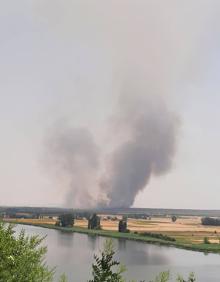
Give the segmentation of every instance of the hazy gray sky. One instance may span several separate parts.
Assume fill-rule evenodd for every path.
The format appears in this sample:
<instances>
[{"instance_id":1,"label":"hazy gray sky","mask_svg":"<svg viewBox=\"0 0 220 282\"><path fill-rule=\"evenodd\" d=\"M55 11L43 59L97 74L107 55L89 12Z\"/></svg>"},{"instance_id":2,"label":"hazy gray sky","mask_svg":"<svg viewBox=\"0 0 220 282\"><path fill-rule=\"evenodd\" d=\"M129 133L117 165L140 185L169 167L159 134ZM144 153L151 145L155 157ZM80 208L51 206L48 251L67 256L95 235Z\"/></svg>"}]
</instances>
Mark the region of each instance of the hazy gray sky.
<instances>
[{"instance_id":1,"label":"hazy gray sky","mask_svg":"<svg viewBox=\"0 0 220 282\"><path fill-rule=\"evenodd\" d=\"M146 95L151 97L155 95L168 104L170 109L178 115L180 123L176 153L172 169L165 175L151 178L148 186L136 198L134 207L190 208L219 209L220 185L219 169L220 149L220 110L220 76L220 2L212 0L172 1L111 0L107 1L73 0L9 0L0 2L0 126L1 130L0 149L0 205L64 205L67 191L58 179L49 173L50 168L45 168L45 141L47 134L55 124L63 124L74 127L82 126L90 129L103 152L108 152L108 146L114 143L114 133L109 140L108 130L120 95L121 85L133 79L138 81L139 77L147 83Z\"/></svg>"}]
</instances>

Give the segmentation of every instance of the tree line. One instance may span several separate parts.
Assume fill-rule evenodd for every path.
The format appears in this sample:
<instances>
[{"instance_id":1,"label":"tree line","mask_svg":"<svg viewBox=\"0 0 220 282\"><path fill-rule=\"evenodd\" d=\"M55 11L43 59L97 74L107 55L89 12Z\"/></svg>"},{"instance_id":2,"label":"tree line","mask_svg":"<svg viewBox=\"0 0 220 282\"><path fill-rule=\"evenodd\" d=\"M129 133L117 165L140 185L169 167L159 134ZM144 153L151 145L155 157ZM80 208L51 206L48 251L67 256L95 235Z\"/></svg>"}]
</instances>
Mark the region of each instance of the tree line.
<instances>
[{"instance_id":1,"label":"tree line","mask_svg":"<svg viewBox=\"0 0 220 282\"><path fill-rule=\"evenodd\" d=\"M218 218L205 217L201 219L202 226L203 225L218 226L220 226L220 219Z\"/></svg>"}]
</instances>

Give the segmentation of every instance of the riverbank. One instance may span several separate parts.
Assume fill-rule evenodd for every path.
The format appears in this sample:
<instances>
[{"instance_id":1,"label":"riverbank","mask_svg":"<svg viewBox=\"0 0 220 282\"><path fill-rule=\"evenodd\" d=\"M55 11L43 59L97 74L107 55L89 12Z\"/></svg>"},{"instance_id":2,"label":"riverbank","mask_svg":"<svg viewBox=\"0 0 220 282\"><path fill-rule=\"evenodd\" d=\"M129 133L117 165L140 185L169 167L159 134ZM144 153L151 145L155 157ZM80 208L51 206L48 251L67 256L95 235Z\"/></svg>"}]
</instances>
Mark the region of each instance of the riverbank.
<instances>
[{"instance_id":1,"label":"riverbank","mask_svg":"<svg viewBox=\"0 0 220 282\"><path fill-rule=\"evenodd\" d=\"M49 224L42 224L36 223L38 224L20 222L16 221L10 221L10 223L17 224L28 225L51 229L52 229L64 232L75 233L73 232L91 235L95 236L99 236L119 239L123 239L137 241L146 243L151 244L178 248L188 250L207 253L220 253L220 244L213 243L211 244L194 244L187 242L183 240L169 241L139 234L136 234L132 232L130 233L120 233L116 231L100 230L90 230L86 228L78 227L61 227Z\"/></svg>"}]
</instances>

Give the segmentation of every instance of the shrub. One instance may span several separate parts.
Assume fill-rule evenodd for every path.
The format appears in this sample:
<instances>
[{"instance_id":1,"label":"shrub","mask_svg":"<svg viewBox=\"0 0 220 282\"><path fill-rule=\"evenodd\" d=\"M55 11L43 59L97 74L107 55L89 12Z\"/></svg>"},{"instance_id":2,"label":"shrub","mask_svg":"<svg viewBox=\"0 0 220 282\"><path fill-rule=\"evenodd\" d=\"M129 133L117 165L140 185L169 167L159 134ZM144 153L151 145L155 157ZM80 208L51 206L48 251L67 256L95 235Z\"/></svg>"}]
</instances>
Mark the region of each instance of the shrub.
<instances>
[{"instance_id":1,"label":"shrub","mask_svg":"<svg viewBox=\"0 0 220 282\"><path fill-rule=\"evenodd\" d=\"M88 229L99 230L101 229L100 221L100 217L95 214L94 214L89 218L88 223Z\"/></svg>"},{"instance_id":2,"label":"shrub","mask_svg":"<svg viewBox=\"0 0 220 282\"><path fill-rule=\"evenodd\" d=\"M210 242L208 238L209 237L204 237L204 244L210 244Z\"/></svg>"},{"instance_id":3,"label":"shrub","mask_svg":"<svg viewBox=\"0 0 220 282\"><path fill-rule=\"evenodd\" d=\"M72 214L63 214L59 216L59 219L57 223L56 221L56 225L64 227L72 227L74 224L74 215Z\"/></svg>"},{"instance_id":4,"label":"shrub","mask_svg":"<svg viewBox=\"0 0 220 282\"><path fill-rule=\"evenodd\" d=\"M143 236L148 236L150 237L159 239L167 241L175 242L176 240L175 238L159 233L155 233L146 232L142 233L138 233Z\"/></svg>"},{"instance_id":5,"label":"shrub","mask_svg":"<svg viewBox=\"0 0 220 282\"><path fill-rule=\"evenodd\" d=\"M26 236L24 230L21 231L19 235L15 236L14 226L10 224L5 224L0 221L0 282L31 282L29 281L38 282L52 282L54 274L54 269L50 269L44 262L45 254L47 250L46 247L40 246L44 238L40 238L39 236ZM62 281L65 281L63 276Z\"/></svg>"},{"instance_id":6,"label":"shrub","mask_svg":"<svg viewBox=\"0 0 220 282\"><path fill-rule=\"evenodd\" d=\"M172 220L172 222L176 222L177 218L174 214L171 218Z\"/></svg>"}]
</instances>

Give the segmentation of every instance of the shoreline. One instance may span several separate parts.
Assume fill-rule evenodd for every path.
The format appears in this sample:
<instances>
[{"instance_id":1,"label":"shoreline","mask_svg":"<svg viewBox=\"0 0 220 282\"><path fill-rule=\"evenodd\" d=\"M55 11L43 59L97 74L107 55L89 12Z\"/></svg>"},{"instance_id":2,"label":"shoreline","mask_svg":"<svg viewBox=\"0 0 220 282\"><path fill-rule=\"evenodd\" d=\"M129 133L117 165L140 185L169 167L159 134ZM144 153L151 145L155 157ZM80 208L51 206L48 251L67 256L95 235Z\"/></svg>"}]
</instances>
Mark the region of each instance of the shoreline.
<instances>
[{"instance_id":1,"label":"shoreline","mask_svg":"<svg viewBox=\"0 0 220 282\"><path fill-rule=\"evenodd\" d=\"M213 243L211 244L194 244L177 241L173 242L155 238L149 236L145 236L133 233L120 233L116 231L100 230L91 230L86 228L78 227L61 227L49 224L39 224L27 223L16 221L5 221L3 222L14 224L34 226L44 228L56 230L63 232L72 233L78 233L96 236L100 236L110 238L130 240L161 246L174 247L180 249L206 253L220 254L220 244Z\"/></svg>"}]
</instances>

